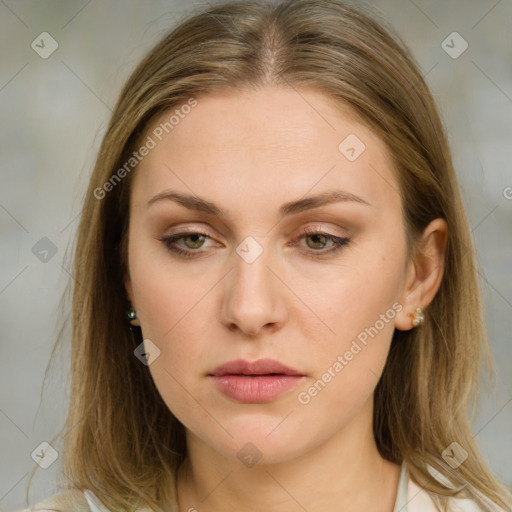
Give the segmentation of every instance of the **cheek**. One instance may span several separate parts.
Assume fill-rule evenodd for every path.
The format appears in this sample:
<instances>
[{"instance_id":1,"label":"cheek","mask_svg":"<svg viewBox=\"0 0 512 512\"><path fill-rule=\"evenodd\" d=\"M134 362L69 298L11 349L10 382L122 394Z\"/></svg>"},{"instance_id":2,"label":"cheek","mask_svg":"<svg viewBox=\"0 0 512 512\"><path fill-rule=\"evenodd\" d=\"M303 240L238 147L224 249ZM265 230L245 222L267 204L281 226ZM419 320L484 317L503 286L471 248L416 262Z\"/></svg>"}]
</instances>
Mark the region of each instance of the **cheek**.
<instances>
[{"instance_id":1,"label":"cheek","mask_svg":"<svg viewBox=\"0 0 512 512\"><path fill-rule=\"evenodd\" d=\"M382 314L386 313L401 296L404 279L404 261L403 254L398 250L389 251L378 246L355 255L352 261L338 271L334 272L332 278L323 280L322 286L303 283L304 294L308 296L308 302L331 329L331 335L328 339L346 340L351 339L377 322ZM392 332L392 326L394 322L390 322L387 330ZM389 315L394 314L395 310L391 309Z\"/></svg>"},{"instance_id":2,"label":"cheek","mask_svg":"<svg viewBox=\"0 0 512 512\"><path fill-rule=\"evenodd\" d=\"M201 309L201 299L209 288L208 277L185 278L178 272L165 252L155 248L154 243L145 243L141 237L140 242L134 243L129 252L130 275L136 311L141 323L143 338L151 340L160 350L159 355L149 367L152 377L164 400L169 405L169 396L179 400L183 392L182 384L189 378L185 370L189 368L200 368L202 352L200 345L204 330L197 322L197 316ZM132 239L137 240L135 231Z\"/></svg>"},{"instance_id":3,"label":"cheek","mask_svg":"<svg viewBox=\"0 0 512 512\"><path fill-rule=\"evenodd\" d=\"M194 325L191 320L200 308L198 306L205 295L215 283L215 276L205 272L196 271L192 273L189 267L185 273L183 263L176 263L164 248L158 247L153 240L148 239L134 230L132 239L139 241L129 248L129 255L130 275L137 314L144 328L143 333L145 337L153 338L157 344L164 343L168 337L173 337L175 329L183 322L190 327Z\"/></svg>"},{"instance_id":4,"label":"cheek","mask_svg":"<svg viewBox=\"0 0 512 512\"><path fill-rule=\"evenodd\" d=\"M157 286L152 289L148 286L140 296L144 300L143 337L151 339L159 348L160 354L148 368L158 391L167 406L180 421L194 432L194 425L208 424L209 418L205 411L197 406L197 398L201 396L199 385L199 378L204 370L208 368L207 356L211 351L206 350L205 341L209 338L205 330L207 323L198 321L197 314L201 315L200 304L201 295L194 293L178 293L172 286L170 292L166 286L164 290ZM165 284L160 280L160 284Z\"/></svg>"},{"instance_id":5,"label":"cheek","mask_svg":"<svg viewBox=\"0 0 512 512\"><path fill-rule=\"evenodd\" d=\"M205 354L204 345L207 337L206 328L211 322L207 322L207 314L203 309L206 302L205 291L202 286L194 288L191 284L184 286L183 279L172 280L172 275L162 276L153 271L146 273L147 278L136 292L140 309L140 315L144 338L150 338L160 349L160 356L155 363L155 368L164 373L163 378L168 379L172 375L179 381L190 377L185 373L187 368L193 368L198 370L203 367L202 360Z\"/></svg>"},{"instance_id":6,"label":"cheek","mask_svg":"<svg viewBox=\"0 0 512 512\"><path fill-rule=\"evenodd\" d=\"M402 307L398 301L403 281L403 254L398 250L383 251L377 249L358 259L357 265L343 271L338 279L322 289L322 293L310 294L311 308L321 312L320 316L332 331L322 338L322 342L316 343L312 356L317 371L306 388L303 403L315 400L318 404L339 406L338 411L351 410L358 407L372 394L381 374L386 361L394 330L395 317Z\"/></svg>"},{"instance_id":7,"label":"cheek","mask_svg":"<svg viewBox=\"0 0 512 512\"><path fill-rule=\"evenodd\" d=\"M314 353L310 352L315 361L314 366L316 370L313 375L299 392L297 402L303 406L305 412L339 427L348 423L371 398L377 385L385 365L394 329L394 319L400 307L398 303L383 305L381 301L363 301L355 308L348 305L346 309L338 315L336 324L333 316L331 324L336 332L336 337L331 337L331 341L317 344Z\"/></svg>"}]
</instances>

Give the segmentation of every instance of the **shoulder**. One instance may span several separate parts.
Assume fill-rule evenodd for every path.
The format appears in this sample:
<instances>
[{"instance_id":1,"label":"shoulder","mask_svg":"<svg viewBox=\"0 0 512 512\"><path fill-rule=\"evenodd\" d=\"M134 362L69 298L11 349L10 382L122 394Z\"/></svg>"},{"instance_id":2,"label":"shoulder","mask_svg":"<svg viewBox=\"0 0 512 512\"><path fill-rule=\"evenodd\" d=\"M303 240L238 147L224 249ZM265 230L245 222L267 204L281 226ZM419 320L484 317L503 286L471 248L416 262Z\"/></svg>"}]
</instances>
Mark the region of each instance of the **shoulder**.
<instances>
[{"instance_id":1,"label":"shoulder","mask_svg":"<svg viewBox=\"0 0 512 512\"><path fill-rule=\"evenodd\" d=\"M110 512L93 492L87 489L83 491L76 489L62 491L43 500L34 505L15 512ZM153 512L148 508L138 508L136 512Z\"/></svg>"},{"instance_id":2,"label":"shoulder","mask_svg":"<svg viewBox=\"0 0 512 512\"><path fill-rule=\"evenodd\" d=\"M407 512L437 512L437 508L434 503L429 493L409 478L408 485L408 503ZM449 507L452 512L505 512L503 509L495 505L487 511L485 511L473 500L465 498L457 498L453 497L449 499Z\"/></svg>"},{"instance_id":3,"label":"shoulder","mask_svg":"<svg viewBox=\"0 0 512 512\"><path fill-rule=\"evenodd\" d=\"M55 512L91 512L91 509L87 500L83 492L77 489L72 489L59 492L44 499L36 504L22 510L15 511L17 512L44 512L48 511Z\"/></svg>"}]
</instances>

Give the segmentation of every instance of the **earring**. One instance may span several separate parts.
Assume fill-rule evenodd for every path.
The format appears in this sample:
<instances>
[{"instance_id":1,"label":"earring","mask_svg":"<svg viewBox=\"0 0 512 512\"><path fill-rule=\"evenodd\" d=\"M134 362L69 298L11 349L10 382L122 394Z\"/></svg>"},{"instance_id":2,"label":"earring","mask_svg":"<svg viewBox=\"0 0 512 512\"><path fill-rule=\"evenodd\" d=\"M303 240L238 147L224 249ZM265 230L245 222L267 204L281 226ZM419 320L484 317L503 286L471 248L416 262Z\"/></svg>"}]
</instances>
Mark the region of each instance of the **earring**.
<instances>
[{"instance_id":1,"label":"earring","mask_svg":"<svg viewBox=\"0 0 512 512\"><path fill-rule=\"evenodd\" d=\"M126 312L126 319L129 321L131 321L135 319L136 318L136 314L135 310L131 309Z\"/></svg>"},{"instance_id":2,"label":"earring","mask_svg":"<svg viewBox=\"0 0 512 512\"><path fill-rule=\"evenodd\" d=\"M409 313L410 318L411 316L412 322L412 326L415 327L419 326L419 325L423 324L425 318L424 313L421 307L417 307L414 313Z\"/></svg>"}]
</instances>

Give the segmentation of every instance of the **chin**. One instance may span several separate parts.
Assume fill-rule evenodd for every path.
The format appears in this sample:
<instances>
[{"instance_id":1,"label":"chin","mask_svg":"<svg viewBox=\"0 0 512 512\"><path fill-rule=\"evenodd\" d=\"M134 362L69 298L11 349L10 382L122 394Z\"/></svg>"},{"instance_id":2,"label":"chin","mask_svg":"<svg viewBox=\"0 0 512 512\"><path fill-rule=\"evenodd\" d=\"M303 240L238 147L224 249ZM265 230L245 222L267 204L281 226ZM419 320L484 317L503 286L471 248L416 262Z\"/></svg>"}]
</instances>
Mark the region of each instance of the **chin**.
<instances>
[{"instance_id":1,"label":"chin","mask_svg":"<svg viewBox=\"0 0 512 512\"><path fill-rule=\"evenodd\" d=\"M315 443L304 438L304 428L299 425L285 424L289 419L280 424L286 414L280 418L268 417L265 421L261 420L255 424L255 419L247 418L243 421L224 423L226 429L232 436L224 433L221 437L212 438L211 431L198 433L204 443L208 444L213 449L228 460L239 461L248 467L283 463L295 459L314 447ZM310 434L316 439L320 437L310 430Z\"/></svg>"}]
</instances>

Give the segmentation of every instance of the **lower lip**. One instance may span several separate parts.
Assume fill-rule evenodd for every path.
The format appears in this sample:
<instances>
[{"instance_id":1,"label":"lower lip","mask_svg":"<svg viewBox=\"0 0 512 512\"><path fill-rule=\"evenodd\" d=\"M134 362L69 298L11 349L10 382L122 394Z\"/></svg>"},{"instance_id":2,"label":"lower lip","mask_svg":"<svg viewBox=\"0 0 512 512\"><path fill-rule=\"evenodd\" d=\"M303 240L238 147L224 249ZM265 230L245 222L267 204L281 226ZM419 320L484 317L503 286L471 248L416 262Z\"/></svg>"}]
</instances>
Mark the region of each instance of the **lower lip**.
<instances>
[{"instance_id":1,"label":"lower lip","mask_svg":"<svg viewBox=\"0 0 512 512\"><path fill-rule=\"evenodd\" d=\"M214 381L218 389L225 395L237 401L244 403L261 403L270 402L285 392L296 386L305 377L298 375L284 375L279 375L246 376L240 375L231 375L213 376Z\"/></svg>"}]
</instances>

